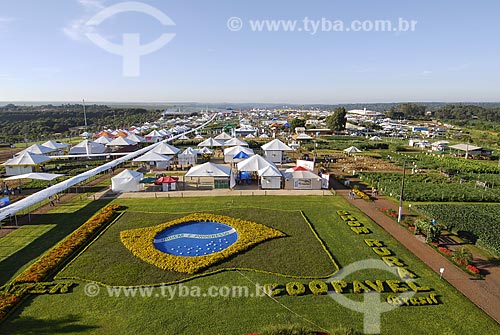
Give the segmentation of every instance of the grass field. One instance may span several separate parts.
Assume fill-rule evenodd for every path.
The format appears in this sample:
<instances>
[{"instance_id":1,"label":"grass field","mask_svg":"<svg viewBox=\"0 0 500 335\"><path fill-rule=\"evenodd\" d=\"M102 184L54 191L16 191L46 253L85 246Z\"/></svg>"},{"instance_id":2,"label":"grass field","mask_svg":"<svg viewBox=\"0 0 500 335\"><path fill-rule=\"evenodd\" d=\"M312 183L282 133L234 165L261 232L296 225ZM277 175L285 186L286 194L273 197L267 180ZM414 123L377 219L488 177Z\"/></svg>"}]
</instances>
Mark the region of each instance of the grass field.
<instances>
[{"instance_id":1,"label":"grass field","mask_svg":"<svg viewBox=\"0 0 500 335\"><path fill-rule=\"evenodd\" d=\"M241 255L215 266L221 268L244 265L249 268L271 270L287 275L325 276L336 269L323 258L326 253L318 251L321 244L313 238L307 224L295 211L302 210L321 240L341 268L359 260L380 259L364 242L365 237L381 240L412 271L418 275L417 284L432 287L442 304L432 306L404 307L382 314L381 334L500 334L500 327L430 269L364 215L339 197L288 197L272 197L136 199L119 200L118 203L127 207L127 213L111 226L65 269L58 276L77 276L87 280L97 280L112 284L156 284L168 279L173 274L163 274L155 268L136 259L120 244L117 236L121 230L155 225L188 212L212 212L241 218L283 229L292 241L288 242L286 238L264 242ZM101 286L99 294L92 297L86 295L86 280L80 282L69 294L35 296L29 299L0 326L0 334L78 334L82 333L103 334L243 334L257 332L271 324L299 324L316 330L336 328L341 325L363 331L363 315L343 307L330 297L308 294L299 297L279 296L275 300L265 297L241 297L179 296L164 296L158 287L150 297L126 297L124 291ZM255 292L255 284L276 283L282 285L298 279L251 271L224 271L185 281L181 284L190 289L198 288L207 293L211 287L234 286L247 286L250 292ZM369 235L356 235L337 214L337 210L348 210L366 227L373 232ZM350 275L348 279L396 279L391 274L369 269ZM64 208L58 208L66 223L80 219L72 213L64 212ZM350 299L360 299L353 294L345 294ZM180 285L169 285L170 288L182 289ZM49 214L56 224L57 215ZM297 280L306 284L310 280Z\"/></svg>"}]
</instances>

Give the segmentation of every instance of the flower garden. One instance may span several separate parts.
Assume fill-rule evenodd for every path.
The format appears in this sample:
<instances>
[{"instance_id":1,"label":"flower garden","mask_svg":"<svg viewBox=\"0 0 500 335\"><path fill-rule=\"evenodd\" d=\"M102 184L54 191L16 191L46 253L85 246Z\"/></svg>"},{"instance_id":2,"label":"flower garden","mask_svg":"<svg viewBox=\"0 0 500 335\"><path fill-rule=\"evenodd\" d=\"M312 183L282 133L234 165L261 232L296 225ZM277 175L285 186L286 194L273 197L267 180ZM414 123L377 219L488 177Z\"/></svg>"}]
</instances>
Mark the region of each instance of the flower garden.
<instances>
[{"instance_id":1,"label":"flower garden","mask_svg":"<svg viewBox=\"0 0 500 335\"><path fill-rule=\"evenodd\" d=\"M332 299L331 295L338 294L353 300L362 299L361 293L379 292L383 303L401 307L381 315L382 334L398 334L403 329L412 334L454 334L493 333L500 330L499 326L388 234L340 197L329 196L285 197L239 197L238 198L136 199L122 199L118 201L122 208L118 216L114 206L109 218L94 230L89 230L92 224L85 224L67 238L75 241L75 247L64 240L45 255L61 255L63 261L55 261L50 269L40 265L45 256L23 275L23 284L38 285L27 288L21 301L10 301L7 295L4 300L19 306L9 313L0 325L0 334L50 333L126 334L143 333L145 329L161 329L164 334L238 334L259 333L273 325L293 325L331 332L342 327L362 331L364 315L344 307ZM230 226L238 232L238 240L222 251L206 255L177 258L154 248L153 240L162 230L192 221L217 222ZM214 286L253 287L257 285L270 295L251 295L244 297L178 295L168 299L161 296L121 296L115 294L117 288L198 289L204 293ZM342 279L335 277L339 270L354 262L367 259L380 260L392 268L395 273L374 269L360 270ZM88 295L86 284L98 285L98 294ZM413 298L399 298L400 292L412 292ZM7 285L2 291L5 296L15 289ZM182 258L195 260L195 266L182 262ZM463 310L467 311L467 323L463 319ZM32 277L35 282L26 282Z\"/></svg>"}]
</instances>

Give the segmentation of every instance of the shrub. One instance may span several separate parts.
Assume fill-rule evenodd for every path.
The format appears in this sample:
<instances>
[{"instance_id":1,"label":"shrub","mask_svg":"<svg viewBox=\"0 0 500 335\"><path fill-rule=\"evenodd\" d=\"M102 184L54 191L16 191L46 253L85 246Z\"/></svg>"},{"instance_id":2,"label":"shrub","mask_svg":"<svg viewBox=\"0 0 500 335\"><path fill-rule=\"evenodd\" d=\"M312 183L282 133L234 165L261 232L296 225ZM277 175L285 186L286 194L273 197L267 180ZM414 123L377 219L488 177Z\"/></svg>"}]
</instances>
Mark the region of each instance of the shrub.
<instances>
[{"instance_id":1,"label":"shrub","mask_svg":"<svg viewBox=\"0 0 500 335\"><path fill-rule=\"evenodd\" d=\"M323 295L328 293L328 287L326 283L322 281L316 280L312 280L308 285L311 292L315 295Z\"/></svg>"},{"instance_id":2,"label":"shrub","mask_svg":"<svg viewBox=\"0 0 500 335\"><path fill-rule=\"evenodd\" d=\"M480 270L476 267L470 264L466 266L466 269L472 273L475 274L479 274L480 272Z\"/></svg>"},{"instance_id":3,"label":"shrub","mask_svg":"<svg viewBox=\"0 0 500 335\"><path fill-rule=\"evenodd\" d=\"M305 287L302 283L298 282L290 282L286 284L286 289L287 293L291 296L299 296L304 294L305 292Z\"/></svg>"}]
</instances>

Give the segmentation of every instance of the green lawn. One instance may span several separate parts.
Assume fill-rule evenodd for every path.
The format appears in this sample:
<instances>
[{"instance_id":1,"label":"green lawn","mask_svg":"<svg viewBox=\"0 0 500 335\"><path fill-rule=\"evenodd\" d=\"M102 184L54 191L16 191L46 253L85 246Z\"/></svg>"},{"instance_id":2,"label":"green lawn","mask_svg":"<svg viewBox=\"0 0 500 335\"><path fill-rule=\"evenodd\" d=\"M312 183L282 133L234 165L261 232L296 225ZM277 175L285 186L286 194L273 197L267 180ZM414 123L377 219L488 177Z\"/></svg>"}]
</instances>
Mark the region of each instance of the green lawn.
<instances>
[{"instance_id":1,"label":"green lawn","mask_svg":"<svg viewBox=\"0 0 500 335\"><path fill-rule=\"evenodd\" d=\"M12 256L19 250L26 247L35 240L41 236L49 232L55 225L51 225L49 224L45 225L30 225L22 226L10 233L6 236L0 239L0 262L5 260Z\"/></svg>"},{"instance_id":2,"label":"green lawn","mask_svg":"<svg viewBox=\"0 0 500 335\"><path fill-rule=\"evenodd\" d=\"M500 334L500 327L446 282L360 212L339 197L268 197L203 198L123 199L116 202L127 207L127 213L107 230L97 240L59 275L76 274L108 280L114 283L156 283L163 278L154 271L127 254L117 242L116 237L120 230L153 225L185 212L214 212L242 218L269 225L279 225L286 230L291 225L306 226L305 222L297 217L293 211L302 210L341 268L355 261L380 258L364 243L363 238L380 239L407 267L418 275L417 284L431 287L439 297L441 305L398 308L382 315L382 334ZM243 334L259 331L271 324L298 324L315 329L334 329L341 325L363 331L363 315L343 307L328 296L314 296L310 294L301 297L279 296L274 300L267 297L241 297L237 298L200 296L183 297L178 295L171 299L157 290L149 297L125 297L122 290L119 298L111 288L101 286L98 296L90 297L85 294L85 282L81 281L70 294L42 295L30 298L0 326L0 334L76 334L81 333L104 334ZM264 242L248 252L257 254L254 260L235 257L227 262L246 262L254 268L269 266L266 258L257 255L269 253L270 258L275 257L270 264L284 272L293 270L316 275L327 269L314 251L316 243L296 244L294 249L278 245L268 248L277 240ZM283 285L296 279L250 271L223 271L218 273L186 281L181 284L205 293L213 286L247 286L250 292L255 292L255 284L275 283ZM348 210L373 232L369 235L356 235L337 214L336 210ZM395 279L392 275L378 270L362 270L348 279ZM359 296L347 293L346 297L359 300ZM306 230L298 230L294 234L303 234L307 240ZM287 250L272 250L282 247ZM309 280L298 280L305 283Z\"/></svg>"}]
</instances>

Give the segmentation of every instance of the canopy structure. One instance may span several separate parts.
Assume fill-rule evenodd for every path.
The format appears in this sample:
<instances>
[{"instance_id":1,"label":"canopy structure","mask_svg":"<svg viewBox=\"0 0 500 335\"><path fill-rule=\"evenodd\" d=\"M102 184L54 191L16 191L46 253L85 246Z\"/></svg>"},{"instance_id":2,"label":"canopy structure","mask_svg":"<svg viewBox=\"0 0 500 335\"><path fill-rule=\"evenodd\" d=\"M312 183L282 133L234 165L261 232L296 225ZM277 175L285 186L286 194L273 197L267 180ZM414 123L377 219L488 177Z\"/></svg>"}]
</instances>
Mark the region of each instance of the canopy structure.
<instances>
[{"instance_id":1,"label":"canopy structure","mask_svg":"<svg viewBox=\"0 0 500 335\"><path fill-rule=\"evenodd\" d=\"M211 137L207 139L198 144L198 146L203 147L219 147L223 146L223 143L218 141Z\"/></svg>"},{"instance_id":2,"label":"canopy structure","mask_svg":"<svg viewBox=\"0 0 500 335\"><path fill-rule=\"evenodd\" d=\"M59 177L64 176L63 174L59 174L41 173L28 173L26 174L18 175L9 177L5 179L6 181L10 180L25 179L33 179L40 180L51 181Z\"/></svg>"},{"instance_id":3,"label":"canopy structure","mask_svg":"<svg viewBox=\"0 0 500 335\"><path fill-rule=\"evenodd\" d=\"M373 136L368 139L371 141L380 141L383 139L378 136Z\"/></svg>"},{"instance_id":4,"label":"canopy structure","mask_svg":"<svg viewBox=\"0 0 500 335\"><path fill-rule=\"evenodd\" d=\"M112 184L111 188L113 192L136 192L142 190L144 185L139 182L143 179L143 174L138 172L126 169L117 175L111 178L111 182Z\"/></svg>"},{"instance_id":5,"label":"canopy structure","mask_svg":"<svg viewBox=\"0 0 500 335\"><path fill-rule=\"evenodd\" d=\"M249 157L254 155L254 151L251 149L247 147L241 146L235 146L224 149L224 161L225 163L229 163L233 162L234 156L239 153L242 152L249 156Z\"/></svg>"},{"instance_id":6,"label":"canopy structure","mask_svg":"<svg viewBox=\"0 0 500 335\"><path fill-rule=\"evenodd\" d=\"M278 139L275 139L270 142L263 145L262 148L265 152L265 158L274 163L280 163L280 165L283 161L285 151L293 151L293 149L288 146L284 143L282 142Z\"/></svg>"},{"instance_id":7,"label":"canopy structure","mask_svg":"<svg viewBox=\"0 0 500 335\"><path fill-rule=\"evenodd\" d=\"M46 142L41 145L48 148L56 149L57 150L61 150L66 148L69 147L69 144L57 142L55 141L50 140Z\"/></svg>"},{"instance_id":8,"label":"canopy structure","mask_svg":"<svg viewBox=\"0 0 500 335\"><path fill-rule=\"evenodd\" d=\"M187 177L228 177L232 175L231 168L226 166L216 164L209 162L193 167L184 175Z\"/></svg>"},{"instance_id":9,"label":"canopy structure","mask_svg":"<svg viewBox=\"0 0 500 335\"><path fill-rule=\"evenodd\" d=\"M146 139L132 132L126 138L126 139L131 140L137 143L142 143L146 142Z\"/></svg>"},{"instance_id":10,"label":"canopy structure","mask_svg":"<svg viewBox=\"0 0 500 335\"><path fill-rule=\"evenodd\" d=\"M171 159L171 156L163 155L156 152L150 151L143 155L134 159L133 158L133 162L148 162L150 166L155 166L155 167L160 169L164 169L168 166Z\"/></svg>"},{"instance_id":11,"label":"canopy structure","mask_svg":"<svg viewBox=\"0 0 500 335\"><path fill-rule=\"evenodd\" d=\"M358 153L362 152L362 151L354 146L352 146L348 148L343 151L349 154L354 153Z\"/></svg>"},{"instance_id":12,"label":"canopy structure","mask_svg":"<svg viewBox=\"0 0 500 335\"><path fill-rule=\"evenodd\" d=\"M111 147L113 146L118 147L132 146L137 144L138 143L134 141L125 137L119 136L118 136L110 142L106 144L106 146Z\"/></svg>"},{"instance_id":13,"label":"canopy structure","mask_svg":"<svg viewBox=\"0 0 500 335\"><path fill-rule=\"evenodd\" d=\"M197 157L198 151L193 149L189 146L187 149L178 155L178 161L179 165L184 166L195 165L197 161Z\"/></svg>"},{"instance_id":14,"label":"canopy structure","mask_svg":"<svg viewBox=\"0 0 500 335\"><path fill-rule=\"evenodd\" d=\"M97 167L65 180L22 199L6 206L0 209L0 220L13 216L20 211L40 202L65 190L68 188L78 184L87 180L91 177L106 171L143 154L155 148L159 144L153 144L149 146L127 154L121 157ZM190 130L187 132L193 132L198 131L212 122L216 118L217 114L214 114L210 119L198 127ZM164 140L167 141L175 139L175 135L172 139Z\"/></svg>"},{"instance_id":15,"label":"canopy structure","mask_svg":"<svg viewBox=\"0 0 500 335\"><path fill-rule=\"evenodd\" d=\"M236 159L246 159L250 157L248 154L242 151L239 152L235 155L233 156L233 160Z\"/></svg>"},{"instance_id":16,"label":"canopy structure","mask_svg":"<svg viewBox=\"0 0 500 335\"><path fill-rule=\"evenodd\" d=\"M164 176L155 180L154 184L158 185L163 184L167 184L174 183L178 182L179 178L178 177Z\"/></svg>"},{"instance_id":17,"label":"canopy structure","mask_svg":"<svg viewBox=\"0 0 500 335\"><path fill-rule=\"evenodd\" d=\"M253 139L256 137L252 134L249 134L245 136L245 138L249 139Z\"/></svg>"},{"instance_id":18,"label":"canopy structure","mask_svg":"<svg viewBox=\"0 0 500 335\"><path fill-rule=\"evenodd\" d=\"M261 148L265 151L293 151L293 149L292 149L284 143L278 139L275 139L261 146Z\"/></svg>"},{"instance_id":19,"label":"canopy structure","mask_svg":"<svg viewBox=\"0 0 500 335\"><path fill-rule=\"evenodd\" d=\"M8 160L1 165L8 166L35 166L51 160L51 158L47 156L39 154L36 154L28 152L24 152L24 153Z\"/></svg>"},{"instance_id":20,"label":"canopy structure","mask_svg":"<svg viewBox=\"0 0 500 335\"><path fill-rule=\"evenodd\" d=\"M308 190L318 190L322 188L322 178L319 176L308 170L296 170L292 172L285 172L285 189Z\"/></svg>"},{"instance_id":21,"label":"canopy structure","mask_svg":"<svg viewBox=\"0 0 500 335\"><path fill-rule=\"evenodd\" d=\"M258 172L260 170L265 168L269 166L274 166L274 164L270 162L261 156L259 155L255 155L245 160L238 163L237 166L238 171Z\"/></svg>"},{"instance_id":22,"label":"canopy structure","mask_svg":"<svg viewBox=\"0 0 500 335\"><path fill-rule=\"evenodd\" d=\"M83 141L74 146L70 148L69 152L70 156L72 154L100 154L106 152L106 146L102 144L98 143L88 140L83 140Z\"/></svg>"},{"instance_id":23,"label":"canopy structure","mask_svg":"<svg viewBox=\"0 0 500 335\"><path fill-rule=\"evenodd\" d=\"M167 143L163 142L162 142L154 149L151 151L165 155L173 156L175 155L181 150Z\"/></svg>"},{"instance_id":24,"label":"canopy structure","mask_svg":"<svg viewBox=\"0 0 500 335\"><path fill-rule=\"evenodd\" d=\"M247 147L249 146L247 142L239 139L237 138L232 138L223 143L225 147L238 146L243 146Z\"/></svg>"},{"instance_id":25,"label":"canopy structure","mask_svg":"<svg viewBox=\"0 0 500 335\"><path fill-rule=\"evenodd\" d=\"M214 138L215 140L222 141L222 142L225 141L230 140L232 137L226 133L224 132L222 132L222 133L218 135L215 137Z\"/></svg>"},{"instance_id":26,"label":"canopy structure","mask_svg":"<svg viewBox=\"0 0 500 335\"><path fill-rule=\"evenodd\" d=\"M311 140L314 138L304 133L302 133L300 134L296 137L296 140L300 141L304 141Z\"/></svg>"},{"instance_id":27,"label":"canopy structure","mask_svg":"<svg viewBox=\"0 0 500 335\"><path fill-rule=\"evenodd\" d=\"M113 140L111 137L103 136L101 136L94 140L96 141L93 142L99 143L105 145L109 143Z\"/></svg>"},{"instance_id":28,"label":"canopy structure","mask_svg":"<svg viewBox=\"0 0 500 335\"><path fill-rule=\"evenodd\" d=\"M207 147L204 147L197 151L198 154L204 154L202 155L206 154L209 155L213 154L213 151L211 150Z\"/></svg>"},{"instance_id":29,"label":"canopy structure","mask_svg":"<svg viewBox=\"0 0 500 335\"><path fill-rule=\"evenodd\" d=\"M268 135L264 133L265 134L262 134L258 137L262 139L267 139L270 137Z\"/></svg>"},{"instance_id":30,"label":"canopy structure","mask_svg":"<svg viewBox=\"0 0 500 335\"><path fill-rule=\"evenodd\" d=\"M183 134L184 135L182 135L177 139L180 140L189 140L189 136L188 138L187 136Z\"/></svg>"},{"instance_id":31,"label":"canopy structure","mask_svg":"<svg viewBox=\"0 0 500 335\"><path fill-rule=\"evenodd\" d=\"M34 144L29 147L23 150L16 154L16 155L20 155L26 152L41 155L47 154L52 152L57 151L57 149L51 148L38 144Z\"/></svg>"},{"instance_id":32,"label":"canopy structure","mask_svg":"<svg viewBox=\"0 0 500 335\"><path fill-rule=\"evenodd\" d=\"M202 135L198 134L193 138L199 140L203 140L204 139Z\"/></svg>"}]
</instances>

